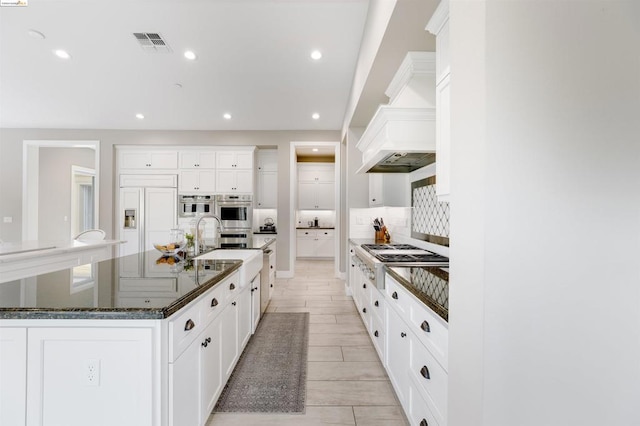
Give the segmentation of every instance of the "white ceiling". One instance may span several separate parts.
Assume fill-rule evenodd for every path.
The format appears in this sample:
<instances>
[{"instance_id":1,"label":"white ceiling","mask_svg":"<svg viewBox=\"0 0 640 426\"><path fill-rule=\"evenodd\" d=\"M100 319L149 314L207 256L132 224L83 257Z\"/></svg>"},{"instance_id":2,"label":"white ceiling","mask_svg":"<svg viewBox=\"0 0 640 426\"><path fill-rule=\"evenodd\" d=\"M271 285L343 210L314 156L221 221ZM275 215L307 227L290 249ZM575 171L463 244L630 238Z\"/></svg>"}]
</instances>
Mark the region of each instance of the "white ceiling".
<instances>
[{"instance_id":1,"label":"white ceiling","mask_svg":"<svg viewBox=\"0 0 640 426\"><path fill-rule=\"evenodd\" d=\"M368 0L29 0L27 7L0 7L0 128L61 128L219 130L336 130L341 129L367 12ZM172 49L172 53L146 53L134 38L133 32L159 32ZM51 51L64 48L73 56L71 60L58 59ZM194 50L199 58L191 62L184 58L183 51ZM323 58L314 62L309 55L314 48L322 51ZM27 32L33 28L47 37L39 40ZM144 113L145 120L136 120L135 113ZM230 121L222 117L227 111L233 115ZM313 112L320 113L320 120L310 118Z\"/></svg>"}]
</instances>

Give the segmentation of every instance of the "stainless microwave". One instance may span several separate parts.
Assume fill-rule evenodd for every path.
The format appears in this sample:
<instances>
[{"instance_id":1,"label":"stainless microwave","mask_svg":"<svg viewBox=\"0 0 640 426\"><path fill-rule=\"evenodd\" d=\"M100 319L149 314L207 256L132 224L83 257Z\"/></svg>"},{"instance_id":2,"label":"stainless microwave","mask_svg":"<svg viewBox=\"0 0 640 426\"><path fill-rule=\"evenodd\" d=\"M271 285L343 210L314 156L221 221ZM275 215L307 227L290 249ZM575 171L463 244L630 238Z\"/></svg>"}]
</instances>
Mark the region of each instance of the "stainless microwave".
<instances>
[{"instance_id":1,"label":"stainless microwave","mask_svg":"<svg viewBox=\"0 0 640 426\"><path fill-rule=\"evenodd\" d=\"M178 213L179 217L197 217L206 214L212 214L214 211L214 195L179 195L179 209Z\"/></svg>"}]
</instances>

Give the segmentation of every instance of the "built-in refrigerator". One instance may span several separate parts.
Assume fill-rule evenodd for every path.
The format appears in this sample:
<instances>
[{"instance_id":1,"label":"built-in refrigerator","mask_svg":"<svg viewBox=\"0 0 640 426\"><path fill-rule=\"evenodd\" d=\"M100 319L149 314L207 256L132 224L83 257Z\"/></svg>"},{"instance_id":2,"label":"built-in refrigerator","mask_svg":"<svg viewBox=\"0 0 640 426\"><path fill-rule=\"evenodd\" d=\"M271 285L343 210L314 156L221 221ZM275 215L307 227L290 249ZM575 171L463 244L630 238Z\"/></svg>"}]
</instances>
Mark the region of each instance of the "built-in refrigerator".
<instances>
[{"instance_id":1,"label":"built-in refrigerator","mask_svg":"<svg viewBox=\"0 0 640 426\"><path fill-rule=\"evenodd\" d=\"M120 175L118 218L118 239L125 241L120 247L120 255L127 255L152 250L154 243L167 244L169 236L169 230L177 227L177 175Z\"/></svg>"}]
</instances>

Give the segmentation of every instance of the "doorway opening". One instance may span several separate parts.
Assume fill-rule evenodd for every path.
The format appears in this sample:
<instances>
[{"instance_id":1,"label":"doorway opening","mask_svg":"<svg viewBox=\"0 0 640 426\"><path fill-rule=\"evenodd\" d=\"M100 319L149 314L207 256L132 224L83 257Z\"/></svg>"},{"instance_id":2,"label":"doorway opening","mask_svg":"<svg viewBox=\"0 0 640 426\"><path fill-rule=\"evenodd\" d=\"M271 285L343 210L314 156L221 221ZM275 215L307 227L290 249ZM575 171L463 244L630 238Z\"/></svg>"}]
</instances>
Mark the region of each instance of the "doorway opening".
<instances>
[{"instance_id":1,"label":"doorway opening","mask_svg":"<svg viewBox=\"0 0 640 426\"><path fill-rule=\"evenodd\" d=\"M340 203L341 149L339 142L291 142L290 147L290 230L290 262L292 275L294 274L296 262L299 254L306 260L315 256L326 261L328 252L333 259L335 277L340 277L340 242L341 226ZM306 165L317 165L320 172L326 174L328 169L332 175L330 179L314 181L314 177L304 176L305 170L314 169L303 166ZM324 164L333 166L323 168ZM332 240L322 240L328 237ZM313 234L302 235L306 232ZM317 234L319 239L315 240Z\"/></svg>"}]
</instances>

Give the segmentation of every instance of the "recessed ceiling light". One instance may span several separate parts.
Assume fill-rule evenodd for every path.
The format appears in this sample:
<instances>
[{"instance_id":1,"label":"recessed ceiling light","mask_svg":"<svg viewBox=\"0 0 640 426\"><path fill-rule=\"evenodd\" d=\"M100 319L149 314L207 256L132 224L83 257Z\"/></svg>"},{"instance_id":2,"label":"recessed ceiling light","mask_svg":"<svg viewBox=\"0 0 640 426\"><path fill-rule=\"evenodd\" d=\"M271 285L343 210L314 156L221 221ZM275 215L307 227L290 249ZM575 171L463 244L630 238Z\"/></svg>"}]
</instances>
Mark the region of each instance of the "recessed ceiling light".
<instances>
[{"instance_id":1,"label":"recessed ceiling light","mask_svg":"<svg viewBox=\"0 0 640 426\"><path fill-rule=\"evenodd\" d=\"M229 120L232 118L231 114L229 113L225 113L223 116L224 119Z\"/></svg>"},{"instance_id":2,"label":"recessed ceiling light","mask_svg":"<svg viewBox=\"0 0 640 426\"><path fill-rule=\"evenodd\" d=\"M314 152L318 152L319 151L318 148L312 148L313 153Z\"/></svg>"},{"instance_id":3,"label":"recessed ceiling light","mask_svg":"<svg viewBox=\"0 0 640 426\"><path fill-rule=\"evenodd\" d=\"M321 116L317 113L314 113L313 112L312 117L314 120L318 120L320 117Z\"/></svg>"},{"instance_id":4,"label":"recessed ceiling light","mask_svg":"<svg viewBox=\"0 0 640 426\"><path fill-rule=\"evenodd\" d=\"M54 50L54 54L60 58L63 59L70 59L71 57L71 56L67 51L60 49L56 49L58 50Z\"/></svg>"},{"instance_id":5,"label":"recessed ceiling light","mask_svg":"<svg viewBox=\"0 0 640 426\"><path fill-rule=\"evenodd\" d=\"M196 55L193 51L187 50L189 51L185 51L184 54L185 58L190 60L194 60L198 57Z\"/></svg>"},{"instance_id":6,"label":"recessed ceiling light","mask_svg":"<svg viewBox=\"0 0 640 426\"><path fill-rule=\"evenodd\" d=\"M138 112L135 116L137 119L142 120L146 117L143 114L139 113Z\"/></svg>"},{"instance_id":7,"label":"recessed ceiling light","mask_svg":"<svg viewBox=\"0 0 640 426\"><path fill-rule=\"evenodd\" d=\"M311 52L311 58L315 60L318 60L322 58L322 54L319 50L315 50Z\"/></svg>"},{"instance_id":8,"label":"recessed ceiling light","mask_svg":"<svg viewBox=\"0 0 640 426\"><path fill-rule=\"evenodd\" d=\"M44 34L43 33L32 29L28 31L28 33L29 35L35 38L41 39L45 39L46 38Z\"/></svg>"}]
</instances>

